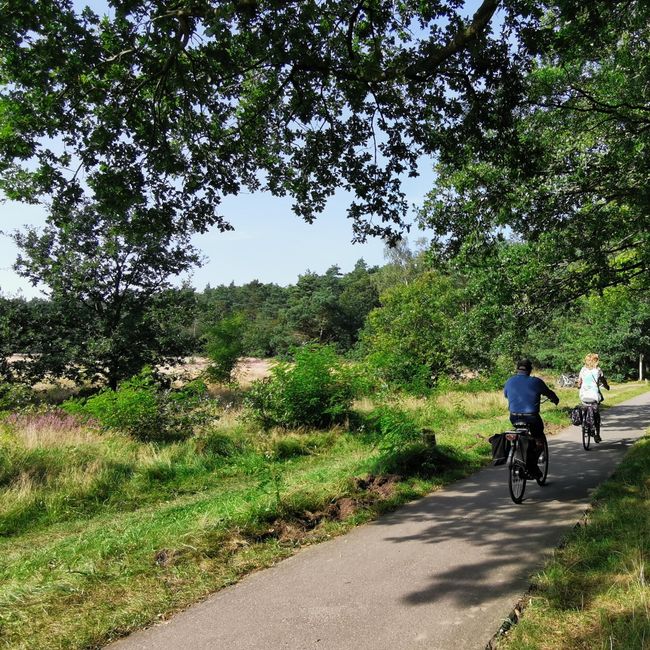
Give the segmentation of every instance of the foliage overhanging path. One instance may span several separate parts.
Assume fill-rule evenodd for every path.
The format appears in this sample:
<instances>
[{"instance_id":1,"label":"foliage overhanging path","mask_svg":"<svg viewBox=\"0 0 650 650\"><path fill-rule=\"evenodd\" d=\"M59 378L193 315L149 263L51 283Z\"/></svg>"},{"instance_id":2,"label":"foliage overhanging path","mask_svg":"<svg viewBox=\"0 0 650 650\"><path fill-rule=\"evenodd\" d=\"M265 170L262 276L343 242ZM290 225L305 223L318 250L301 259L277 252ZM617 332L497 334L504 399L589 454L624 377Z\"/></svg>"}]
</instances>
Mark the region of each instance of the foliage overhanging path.
<instances>
[{"instance_id":1,"label":"foliage overhanging path","mask_svg":"<svg viewBox=\"0 0 650 650\"><path fill-rule=\"evenodd\" d=\"M650 426L650 393L645 393L605 412L602 443L589 452L583 452L577 427L570 427L550 439L550 474L547 488L529 487L523 506L514 506L508 495L504 467L491 467L336 540L308 549L273 568L253 575L174 618L169 623L143 631L110 646L111 650L236 647L240 650L256 648L355 648L483 648L529 583L527 578L581 516L595 487L608 477L631 444Z\"/></svg>"}]
</instances>

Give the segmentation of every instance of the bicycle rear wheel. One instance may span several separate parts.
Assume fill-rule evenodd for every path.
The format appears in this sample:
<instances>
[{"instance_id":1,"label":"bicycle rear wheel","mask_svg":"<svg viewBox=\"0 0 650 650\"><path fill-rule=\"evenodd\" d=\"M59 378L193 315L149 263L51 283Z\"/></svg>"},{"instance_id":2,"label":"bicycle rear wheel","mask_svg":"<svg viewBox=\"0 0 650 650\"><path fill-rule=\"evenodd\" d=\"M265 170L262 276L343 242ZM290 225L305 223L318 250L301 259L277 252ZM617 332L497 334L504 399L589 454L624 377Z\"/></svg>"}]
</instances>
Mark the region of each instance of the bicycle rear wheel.
<instances>
[{"instance_id":1,"label":"bicycle rear wheel","mask_svg":"<svg viewBox=\"0 0 650 650\"><path fill-rule=\"evenodd\" d=\"M509 489L510 495L514 503L522 503L526 485L526 480L525 467L516 462L513 462L509 469Z\"/></svg>"},{"instance_id":2,"label":"bicycle rear wheel","mask_svg":"<svg viewBox=\"0 0 650 650\"><path fill-rule=\"evenodd\" d=\"M535 478L539 486L545 485L548 473L549 460L548 445L547 441L545 439L543 442L543 449L541 453L538 458L537 464L542 476Z\"/></svg>"},{"instance_id":3,"label":"bicycle rear wheel","mask_svg":"<svg viewBox=\"0 0 650 650\"><path fill-rule=\"evenodd\" d=\"M590 446L591 433L591 429L588 425L583 423L582 428L582 441L584 449L588 450Z\"/></svg>"}]
</instances>

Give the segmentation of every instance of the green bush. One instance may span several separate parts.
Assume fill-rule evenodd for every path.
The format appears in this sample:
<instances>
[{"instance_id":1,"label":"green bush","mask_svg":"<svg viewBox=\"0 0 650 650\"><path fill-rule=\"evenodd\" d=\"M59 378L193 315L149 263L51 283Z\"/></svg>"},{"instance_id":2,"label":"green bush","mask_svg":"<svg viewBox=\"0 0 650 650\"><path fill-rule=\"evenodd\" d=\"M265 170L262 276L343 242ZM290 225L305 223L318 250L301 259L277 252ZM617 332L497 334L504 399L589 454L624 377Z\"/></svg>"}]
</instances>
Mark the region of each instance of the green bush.
<instances>
[{"instance_id":1,"label":"green bush","mask_svg":"<svg viewBox=\"0 0 650 650\"><path fill-rule=\"evenodd\" d=\"M14 383L0 380L0 411L13 411L21 409L36 402L34 392L32 388L26 384L22 383Z\"/></svg>"},{"instance_id":2,"label":"green bush","mask_svg":"<svg viewBox=\"0 0 650 650\"><path fill-rule=\"evenodd\" d=\"M382 405L366 416L365 423L370 433L379 436L378 446L384 452L389 454L402 449L406 445L413 442L422 440L422 430L410 414L398 408L386 405Z\"/></svg>"},{"instance_id":3,"label":"green bush","mask_svg":"<svg viewBox=\"0 0 650 650\"><path fill-rule=\"evenodd\" d=\"M349 413L353 399L360 393L362 381L360 375L353 367L343 364L331 346L309 345L295 351L295 364L280 363L272 368L270 377L254 382L244 402L253 418L264 426L278 426L289 428L305 426L310 427L328 427L344 420Z\"/></svg>"},{"instance_id":4,"label":"green bush","mask_svg":"<svg viewBox=\"0 0 650 650\"><path fill-rule=\"evenodd\" d=\"M207 390L203 382L194 382L179 391L160 390L150 369L145 368L140 374L122 382L116 391L107 389L92 397L82 400L68 400L62 407L70 413L82 413L93 417L105 427L124 432L141 441L169 442L186 438L192 434L194 426L203 422L210 415L200 411L199 406Z\"/></svg>"}]
</instances>

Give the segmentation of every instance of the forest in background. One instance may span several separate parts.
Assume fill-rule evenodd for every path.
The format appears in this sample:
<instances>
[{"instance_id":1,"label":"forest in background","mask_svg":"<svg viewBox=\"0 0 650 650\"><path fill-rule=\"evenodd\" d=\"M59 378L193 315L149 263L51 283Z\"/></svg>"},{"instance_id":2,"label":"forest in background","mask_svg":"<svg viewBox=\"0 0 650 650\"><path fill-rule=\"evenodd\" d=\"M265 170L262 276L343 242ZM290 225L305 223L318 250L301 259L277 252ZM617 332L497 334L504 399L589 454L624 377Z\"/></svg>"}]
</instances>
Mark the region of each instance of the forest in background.
<instances>
[{"instance_id":1,"label":"forest in background","mask_svg":"<svg viewBox=\"0 0 650 650\"><path fill-rule=\"evenodd\" d=\"M372 374L394 388L422 394L445 382L466 378L504 378L516 357L529 356L537 366L560 372L577 371L586 352L599 352L605 372L615 381L638 377L640 355L648 356L650 345L650 301L639 283L609 287L548 308L546 298L528 294L521 273L530 274L536 257L533 245L505 241L478 264L460 255L446 261L422 241L412 250L406 241L387 251L387 264L369 268L361 259L349 274L332 265L323 275L307 271L288 287L255 281L242 285L221 285L198 291L189 288L167 289L145 308L133 302L134 314L114 326L108 304L103 311L92 310L87 303L47 299L0 298L1 356L23 355L2 368L5 382L32 384L50 377L66 377L82 382L117 383L139 373L143 366L176 363L189 356L207 356L215 360L215 380L228 380L237 356L291 359L295 350L307 344L331 345L338 354L365 364Z\"/></svg>"}]
</instances>

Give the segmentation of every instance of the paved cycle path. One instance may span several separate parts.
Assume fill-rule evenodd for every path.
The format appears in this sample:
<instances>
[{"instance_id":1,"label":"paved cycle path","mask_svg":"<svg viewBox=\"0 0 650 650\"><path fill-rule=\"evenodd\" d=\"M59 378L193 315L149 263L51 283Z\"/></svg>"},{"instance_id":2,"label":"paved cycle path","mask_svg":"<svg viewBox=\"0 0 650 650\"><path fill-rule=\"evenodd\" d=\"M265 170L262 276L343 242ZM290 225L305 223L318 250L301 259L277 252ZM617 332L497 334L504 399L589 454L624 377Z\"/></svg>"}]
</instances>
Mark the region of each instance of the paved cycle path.
<instances>
[{"instance_id":1,"label":"paved cycle path","mask_svg":"<svg viewBox=\"0 0 650 650\"><path fill-rule=\"evenodd\" d=\"M453 650L457 648L482 650L529 585L530 575L585 512L593 489L610 475L631 444L650 426L650 392L603 412L602 443L584 452L578 427L570 427L549 439L550 464L548 485L542 488L528 481L524 503L515 506L509 498L505 467L489 467L341 537L304 550L274 567L250 576L172 618L169 622L137 633L110 646L111 650L274 650L278 649L377 650Z\"/></svg>"}]
</instances>

